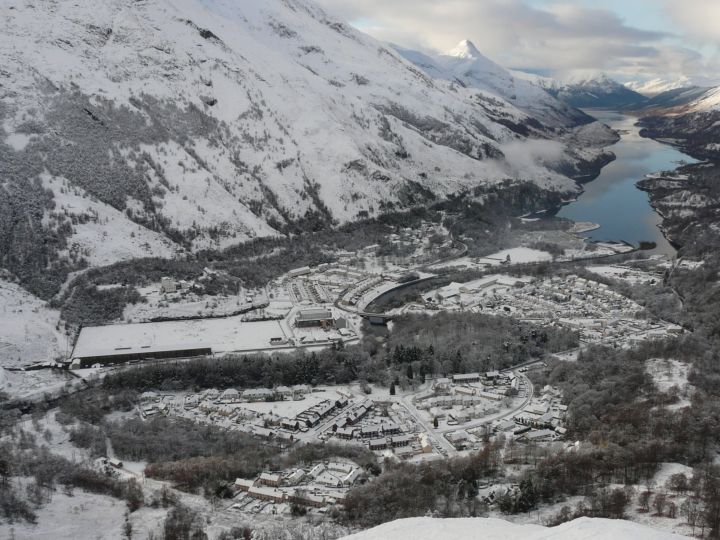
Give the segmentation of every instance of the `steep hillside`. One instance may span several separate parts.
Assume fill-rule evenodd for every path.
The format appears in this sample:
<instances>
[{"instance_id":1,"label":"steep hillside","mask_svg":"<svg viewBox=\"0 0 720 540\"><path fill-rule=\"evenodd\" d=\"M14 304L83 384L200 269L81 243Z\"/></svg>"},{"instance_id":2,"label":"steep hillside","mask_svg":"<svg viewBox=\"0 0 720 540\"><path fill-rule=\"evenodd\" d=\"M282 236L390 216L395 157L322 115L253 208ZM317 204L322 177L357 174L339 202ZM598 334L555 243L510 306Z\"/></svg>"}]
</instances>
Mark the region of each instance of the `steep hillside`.
<instances>
[{"instance_id":1,"label":"steep hillside","mask_svg":"<svg viewBox=\"0 0 720 540\"><path fill-rule=\"evenodd\" d=\"M234 2L230 0L80 0L76 2L9 0L0 9L0 183L5 196L0 198L0 264L14 272L31 291L45 297L55 293L69 270L147 255L171 256L207 248L221 248L252 238L321 227L427 202L439 196L505 183L531 182L545 190L567 192L577 188L565 173L582 172L608 159L598 147L568 148L571 143L557 142L550 158L527 159L538 152L522 152L517 145L560 135L518 106L488 92L431 78L380 43L355 30L305 0L270 0L263 2ZM526 156L517 164L506 153Z\"/></svg>"},{"instance_id":2,"label":"steep hillside","mask_svg":"<svg viewBox=\"0 0 720 540\"><path fill-rule=\"evenodd\" d=\"M517 525L500 519L476 518L438 519L426 518L411 518L394 521L347 537L343 540L382 540L390 538L397 540L429 540L442 539L467 540L478 538L489 540L609 540L623 539L644 540L681 540L687 537L657 530L631 522L619 520L581 518L553 528L548 528L537 525Z\"/></svg>"},{"instance_id":3,"label":"steep hillside","mask_svg":"<svg viewBox=\"0 0 720 540\"><path fill-rule=\"evenodd\" d=\"M693 102L705 95L710 89L705 87L691 86L668 90L656 94L646 101L636 110L642 113L651 113L656 110L661 113L667 108L681 107Z\"/></svg>"}]
</instances>

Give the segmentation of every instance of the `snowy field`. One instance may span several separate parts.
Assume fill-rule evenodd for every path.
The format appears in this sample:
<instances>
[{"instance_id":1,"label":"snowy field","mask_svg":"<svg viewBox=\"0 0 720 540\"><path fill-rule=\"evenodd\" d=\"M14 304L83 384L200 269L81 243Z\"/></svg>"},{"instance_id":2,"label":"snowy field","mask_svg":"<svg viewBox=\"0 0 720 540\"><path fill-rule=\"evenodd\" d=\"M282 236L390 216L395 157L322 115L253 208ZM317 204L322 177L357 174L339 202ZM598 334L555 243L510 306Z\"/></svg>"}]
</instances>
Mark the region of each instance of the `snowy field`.
<instances>
[{"instance_id":1,"label":"snowy field","mask_svg":"<svg viewBox=\"0 0 720 540\"><path fill-rule=\"evenodd\" d=\"M674 387L677 387L679 391L678 395L679 401L669 406L670 410L685 407L690 405L690 399L693 392L693 388L688 381L688 376L691 368L690 364L671 359L649 359L646 364L646 369L648 373L652 377L653 381L661 392L667 392Z\"/></svg>"},{"instance_id":2,"label":"snowy field","mask_svg":"<svg viewBox=\"0 0 720 540\"><path fill-rule=\"evenodd\" d=\"M122 537L122 527L127 506L125 502L111 497L75 490L71 497L59 490L52 493L52 501L37 512L38 520L37 524L20 523L10 524L6 522L0 524L0 537L5 539L64 540L72 539L115 540ZM140 516L134 516L135 520Z\"/></svg>"},{"instance_id":3,"label":"snowy field","mask_svg":"<svg viewBox=\"0 0 720 540\"><path fill-rule=\"evenodd\" d=\"M197 294L193 292L165 294L161 292L159 282L149 286L138 288L138 293L142 295L147 302L126 305L123 314L124 319L133 322L140 322L160 317L175 318L182 318L202 316L221 316L251 309L255 306L266 304L267 299L262 290L243 291L237 295L207 295ZM250 302L245 301L249 295L255 300Z\"/></svg>"},{"instance_id":4,"label":"snowy field","mask_svg":"<svg viewBox=\"0 0 720 540\"><path fill-rule=\"evenodd\" d=\"M64 385L75 380L64 372L56 370L12 371L0 367L0 390L13 398L29 398L40 397L46 393L54 394L60 391Z\"/></svg>"},{"instance_id":5,"label":"snowy field","mask_svg":"<svg viewBox=\"0 0 720 540\"><path fill-rule=\"evenodd\" d=\"M464 267L469 268L478 267L497 266L506 262L509 255L511 264L517 264L539 262L552 260L552 255L547 252L524 247L518 247L500 251L484 257L476 258L466 256L455 259L451 261L438 263L428 268L434 269L452 267Z\"/></svg>"},{"instance_id":6,"label":"snowy field","mask_svg":"<svg viewBox=\"0 0 720 540\"><path fill-rule=\"evenodd\" d=\"M47 308L45 303L19 286L8 281L0 280L0 367L21 367L34 363L54 360L64 350L66 339L64 335L56 329L59 319L59 312Z\"/></svg>"},{"instance_id":7,"label":"snowy field","mask_svg":"<svg viewBox=\"0 0 720 540\"><path fill-rule=\"evenodd\" d=\"M600 265L598 266L590 266L586 269L594 273L605 277L622 280L632 284L645 284L652 285L661 283L662 277L652 273L643 271L625 266L619 265L610 265L604 266Z\"/></svg>"},{"instance_id":8,"label":"snowy field","mask_svg":"<svg viewBox=\"0 0 720 540\"><path fill-rule=\"evenodd\" d=\"M622 520L581 518L553 528L548 528L537 525L523 525L513 524L501 519L487 518L471 518L437 519L425 517L398 520L381 525L372 529L345 537L343 540L385 540L391 538L395 540L433 540L444 538L461 540L479 538L486 540L615 540L623 539L644 540L680 540L688 537L660 531L638 524Z\"/></svg>"},{"instance_id":9,"label":"snowy field","mask_svg":"<svg viewBox=\"0 0 720 540\"><path fill-rule=\"evenodd\" d=\"M0 390L12 397L20 397L25 398L40 395L45 391L57 391L67 382L66 378L50 370L20 372L7 369L17 369L40 362L50 362L63 355L66 349L66 336L56 328L59 321L59 312L46 307L45 303L16 284L0 279Z\"/></svg>"},{"instance_id":10,"label":"snowy field","mask_svg":"<svg viewBox=\"0 0 720 540\"><path fill-rule=\"evenodd\" d=\"M492 266L496 266L508 260L512 264L532 263L552 260L552 256L547 252L524 247L518 247L500 251L489 256L480 259L478 262Z\"/></svg>"}]
</instances>

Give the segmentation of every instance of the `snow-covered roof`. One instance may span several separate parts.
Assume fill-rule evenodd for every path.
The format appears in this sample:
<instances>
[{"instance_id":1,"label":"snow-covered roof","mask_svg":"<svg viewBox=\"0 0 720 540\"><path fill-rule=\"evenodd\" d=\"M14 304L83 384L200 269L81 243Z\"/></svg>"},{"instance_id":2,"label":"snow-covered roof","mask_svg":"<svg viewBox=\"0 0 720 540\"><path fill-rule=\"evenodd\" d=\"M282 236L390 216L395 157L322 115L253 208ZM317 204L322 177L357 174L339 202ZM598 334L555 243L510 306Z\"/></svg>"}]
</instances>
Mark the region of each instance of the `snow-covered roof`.
<instances>
[{"instance_id":1,"label":"snow-covered roof","mask_svg":"<svg viewBox=\"0 0 720 540\"><path fill-rule=\"evenodd\" d=\"M213 353L231 352L264 348L268 347L271 336L284 335L278 321L260 321L244 322L237 316L224 318L112 325L84 327L81 331L73 351L72 358L81 358L130 354L145 354L178 350L210 348Z\"/></svg>"}]
</instances>

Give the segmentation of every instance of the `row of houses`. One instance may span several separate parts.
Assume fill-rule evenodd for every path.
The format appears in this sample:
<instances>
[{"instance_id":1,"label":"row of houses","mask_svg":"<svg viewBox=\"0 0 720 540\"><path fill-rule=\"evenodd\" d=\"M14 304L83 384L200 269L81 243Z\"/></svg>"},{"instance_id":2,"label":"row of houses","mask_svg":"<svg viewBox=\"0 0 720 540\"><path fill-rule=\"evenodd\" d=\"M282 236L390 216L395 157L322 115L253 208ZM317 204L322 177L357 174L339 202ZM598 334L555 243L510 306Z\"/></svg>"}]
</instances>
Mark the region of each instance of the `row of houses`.
<instances>
[{"instance_id":1,"label":"row of houses","mask_svg":"<svg viewBox=\"0 0 720 540\"><path fill-rule=\"evenodd\" d=\"M393 449L410 446L415 439L413 435L404 434L390 437L383 437L370 440L368 444L370 450L377 451L393 448Z\"/></svg>"},{"instance_id":2,"label":"row of houses","mask_svg":"<svg viewBox=\"0 0 720 540\"><path fill-rule=\"evenodd\" d=\"M368 399L366 399L361 403L352 407L348 412L338 418L332 428L333 431L338 438L350 440L354 438L354 435L357 429L352 427L359 423L367 414L371 410L374 408L374 402Z\"/></svg>"},{"instance_id":3,"label":"row of houses","mask_svg":"<svg viewBox=\"0 0 720 540\"><path fill-rule=\"evenodd\" d=\"M338 502L336 498L332 498L323 496L316 495L303 489L295 488L286 491L275 487L252 486L245 490L242 485L238 485L236 481L235 487L247 492L249 496L261 500L276 503L291 503L318 508Z\"/></svg>"},{"instance_id":4,"label":"row of houses","mask_svg":"<svg viewBox=\"0 0 720 540\"><path fill-rule=\"evenodd\" d=\"M344 397L340 397L333 400L325 400L303 411L296 416L295 420L299 425L303 425L309 428L315 427L317 425L335 411L345 408L348 404L348 399Z\"/></svg>"},{"instance_id":5,"label":"row of houses","mask_svg":"<svg viewBox=\"0 0 720 540\"><path fill-rule=\"evenodd\" d=\"M417 408L423 410L427 410L438 407L451 407L455 406L470 407L481 404L487 400L496 401L501 401L505 396L501 394L480 391L473 395L452 395L438 396L426 399L416 404Z\"/></svg>"},{"instance_id":6,"label":"row of houses","mask_svg":"<svg viewBox=\"0 0 720 540\"><path fill-rule=\"evenodd\" d=\"M198 394L194 394L186 397L184 403L185 408L193 408L198 406L202 402L207 401L225 404L229 404L238 403L246 401L262 401L292 399L301 399L307 394L312 393L312 387L305 384L300 384L291 386L279 386L273 389L267 388L257 388L247 389L242 392L234 388L229 388L222 391L215 389L210 389ZM141 395L141 401L147 401L154 400L154 396L158 396L153 392L146 392Z\"/></svg>"}]
</instances>

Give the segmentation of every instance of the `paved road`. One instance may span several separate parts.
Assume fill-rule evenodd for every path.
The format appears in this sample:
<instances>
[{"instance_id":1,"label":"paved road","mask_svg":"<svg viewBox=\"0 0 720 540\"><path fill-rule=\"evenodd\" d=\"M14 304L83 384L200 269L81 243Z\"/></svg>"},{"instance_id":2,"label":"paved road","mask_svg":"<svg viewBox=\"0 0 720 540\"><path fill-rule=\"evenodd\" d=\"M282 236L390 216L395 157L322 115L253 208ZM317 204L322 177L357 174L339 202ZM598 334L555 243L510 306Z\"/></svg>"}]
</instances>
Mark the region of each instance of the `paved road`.
<instances>
[{"instance_id":1,"label":"paved road","mask_svg":"<svg viewBox=\"0 0 720 540\"><path fill-rule=\"evenodd\" d=\"M491 416L484 417L481 419L454 426L449 426L435 431L438 433L444 434L463 429L471 429L483 426L492 422L510 417L522 411L528 405L534 394L534 389L532 384L528 378L523 374L518 373L518 376L524 380L526 391L526 395L524 400L521 405L496 414Z\"/></svg>"},{"instance_id":2,"label":"paved road","mask_svg":"<svg viewBox=\"0 0 720 540\"><path fill-rule=\"evenodd\" d=\"M412 402L412 398L417 392L412 394L408 394L400 396L400 400L402 404L408 411L418 424L422 426L427 434L436 441L437 445L444 449L447 453L452 454L457 453L457 451L453 445L442 436L438 434L431 422L425 420L420 412Z\"/></svg>"},{"instance_id":3,"label":"paved road","mask_svg":"<svg viewBox=\"0 0 720 540\"><path fill-rule=\"evenodd\" d=\"M461 430L471 429L484 426L494 421L505 419L512 416L524 410L530 402L534 394L534 388L530 380L523 374L518 372L517 375L523 380L526 391L525 399L520 405L511 409L464 424L436 429L430 421L425 420L422 414L415 406L411 399L421 391L400 395L396 400L400 402L408 411L418 424L421 425L430 436L437 441L438 445L450 454L454 454L458 452L453 445L445 438L445 434Z\"/></svg>"}]
</instances>

